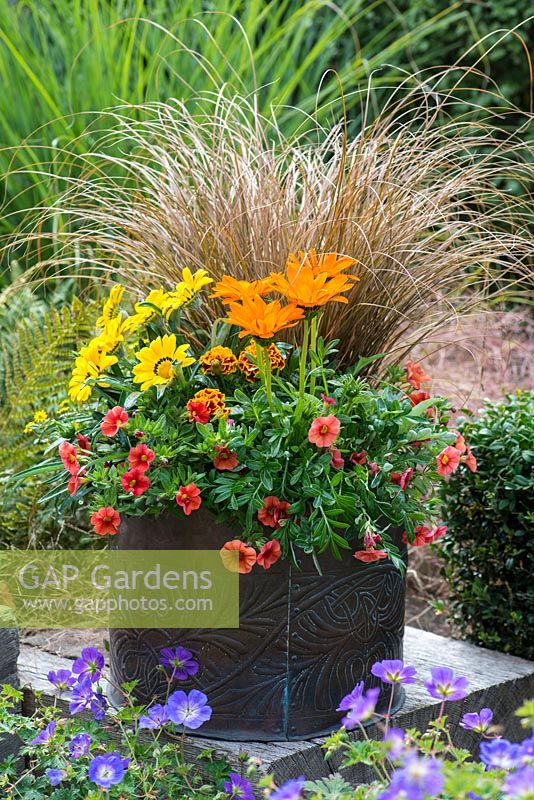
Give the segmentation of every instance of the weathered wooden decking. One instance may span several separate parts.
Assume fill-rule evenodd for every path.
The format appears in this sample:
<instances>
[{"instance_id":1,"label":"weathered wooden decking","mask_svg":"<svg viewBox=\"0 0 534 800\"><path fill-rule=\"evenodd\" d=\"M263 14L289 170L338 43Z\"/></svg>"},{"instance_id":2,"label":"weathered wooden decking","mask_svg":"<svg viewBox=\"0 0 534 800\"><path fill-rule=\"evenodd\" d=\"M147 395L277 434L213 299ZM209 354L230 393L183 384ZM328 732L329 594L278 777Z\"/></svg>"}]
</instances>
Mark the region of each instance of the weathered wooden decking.
<instances>
[{"instance_id":1,"label":"weathered wooden decking","mask_svg":"<svg viewBox=\"0 0 534 800\"><path fill-rule=\"evenodd\" d=\"M464 713L486 707L493 708L495 722L501 724L503 734L517 740L526 736L513 712L525 699L534 697L534 663L518 658L479 648L464 642L450 639L407 626L405 642L405 661L416 666L418 670L418 683L407 687L405 707L395 716L395 726L404 728L425 726L436 714L439 703L429 697L423 685L432 666L442 665L450 667L457 673L469 677L470 693L463 701L448 703L447 712L452 722L457 722ZM191 753L213 746L235 764L239 754L245 751L262 761L262 770L273 772L279 781L305 774L309 779L327 776L339 770L339 761L335 758L325 762L321 748L322 739L298 742L256 743L230 742L209 740L201 737L193 737L188 740L187 748ZM46 676L49 670L70 667L70 660L47 652L38 647L21 644L19 660L19 680L21 685L29 687L25 693L25 708L31 713L34 690L43 692L42 702L53 702ZM456 743L470 749L478 747L478 740L475 735L458 728ZM367 777L364 768L354 767L345 777L363 781ZM379 735L376 730L370 729L370 735Z\"/></svg>"}]
</instances>

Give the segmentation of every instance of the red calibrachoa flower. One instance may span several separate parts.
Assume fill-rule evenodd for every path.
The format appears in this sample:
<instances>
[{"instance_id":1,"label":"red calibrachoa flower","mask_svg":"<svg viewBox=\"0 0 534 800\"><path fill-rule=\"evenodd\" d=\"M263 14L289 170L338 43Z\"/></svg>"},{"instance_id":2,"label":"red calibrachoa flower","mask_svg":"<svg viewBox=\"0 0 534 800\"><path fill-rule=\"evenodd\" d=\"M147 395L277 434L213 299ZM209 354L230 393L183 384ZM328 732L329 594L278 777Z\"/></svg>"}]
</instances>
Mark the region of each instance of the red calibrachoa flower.
<instances>
[{"instance_id":1,"label":"red calibrachoa flower","mask_svg":"<svg viewBox=\"0 0 534 800\"><path fill-rule=\"evenodd\" d=\"M467 448L464 437L459 433L456 433L457 437L455 442L453 446L462 454L466 452Z\"/></svg>"},{"instance_id":2,"label":"red calibrachoa flower","mask_svg":"<svg viewBox=\"0 0 534 800\"><path fill-rule=\"evenodd\" d=\"M375 476L380 470L380 467L377 462L370 462L368 466L369 466L369 470L371 474L371 475Z\"/></svg>"},{"instance_id":3,"label":"red calibrachoa flower","mask_svg":"<svg viewBox=\"0 0 534 800\"><path fill-rule=\"evenodd\" d=\"M460 463L461 454L459 450L452 446L448 446L436 457L437 465L437 471L439 475L446 476L455 472Z\"/></svg>"},{"instance_id":4,"label":"red calibrachoa flower","mask_svg":"<svg viewBox=\"0 0 534 800\"><path fill-rule=\"evenodd\" d=\"M120 406L116 406L106 413L101 423L101 430L104 435L108 437L112 437L116 435L120 428L124 427L127 423L129 418L128 414L124 408Z\"/></svg>"},{"instance_id":5,"label":"red calibrachoa flower","mask_svg":"<svg viewBox=\"0 0 534 800\"><path fill-rule=\"evenodd\" d=\"M408 395L411 405L415 406L424 401L430 399L431 396L429 392L422 390L415 390Z\"/></svg>"},{"instance_id":6,"label":"red calibrachoa flower","mask_svg":"<svg viewBox=\"0 0 534 800\"><path fill-rule=\"evenodd\" d=\"M312 423L308 432L308 438L310 442L318 447L324 448L331 447L334 443L340 431L340 422L338 418L333 415L317 417Z\"/></svg>"},{"instance_id":7,"label":"red calibrachoa flower","mask_svg":"<svg viewBox=\"0 0 534 800\"><path fill-rule=\"evenodd\" d=\"M278 540L274 539L266 542L261 549L257 556L257 563L265 569L268 569L280 559L281 555L281 548Z\"/></svg>"},{"instance_id":8,"label":"red calibrachoa flower","mask_svg":"<svg viewBox=\"0 0 534 800\"><path fill-rule=\"evenodd\" d=\"M190 515L192 511L197 510L200 506L202 502L201 496L201 491L195 483L191 483L185 486L180 486L175 498L177 503L183 510L186 515Z\"/></svg>"},{"instance_id":9,"label":"red calibrachoa flower","mask_svg":"<svg viewBox=\"0 0 534 800\"><path fill-rule=\"evenodd\" d=\"M332 453L331 466L335 469L342 469L344 466L344 460L339 449L332 448L331 453Z\"/></svg>"},{"instance_id":10,"label":"red calibrachoa flower","mask_svg":"<svg viewBox=\"0 0 534 800\"><path fill-rule=\"evenodd\" d=\"M327 406L329 405L334 406L336 405L336 401L331 397L327 396L324 392L321 392L320 396L323 401Z\"/></svg>"},{"instance_id":11,"label":"red calibrachoa flower","mask_svg":"<svg viewBox=\"0 0 534 800\"><path fill-rule=\"evenodd\" d=\"M205 425L210 420L211 414L206 404L200 401L190 400L186 405L188 413L188 417L191 422L197 422Z\"/></svg>"},{"instance_id":12,"label":"red calibrachoa flower","mask_svg":"<svg viewBox=\"0 0 534 800\"><path fill-rule=\"evenodd\" d=\"M354 452L350 455L349 459L352 464L356 465L362 465L366 464L367 460L367 455L365 450L358 452L358 453Z\"/></svg>"},{"instance_id":13,"label":"red calibrachoa flower","mask_svg":"<svg viewBox=\"0 0 534 800\"><path fill-rule=\"evenodd\" d=\"M388 557L388 553L383 550L379 550L372 549L368 550L362 550L354 552L354 558L365 563L371 563Z\"/></svg>"},{"instance_id":14,"label":"red calibrachoa flower","mask_svg":"<svg viewBox=\"0 0 534 800\"><path fill-rule=\"evenodd\" d=\"M136 468L144 471L148 470L150 464L154 458L155 454L152 450L147 447L146 444L143 443L131 448L128 457L129 464L132 469Z\"/></svg>"},{"instance_id":15,"label":"red calibrachoa flower","mask_svg":"<svg viewBox=\"0 0 534 800\"><path fill-rule=\"evenodd\" d=\"M239 557L237 571L243 574L250 573L257 559L256 552L252 547L248 546L239 540L233 540L225 543L220 551L221 558L225 567L231 571L236 571L234 562L234 558L229 556L229 554L238 551Z\"/></svg>"},{"instance_id":16,"label":"red calibrachoa flower","mask_svg":"<svg viewBox=\"0 0 534 800\"><path fill-rule=\"evenodd\" d=\"M120 514L112 507L108 506L106 507L102 507L91 515L91 522L95 532L99 535L114 535L118 533L120 522Z\"/></svg>"},{"instance_id":17,"label":"red calibrachoa flower","mask_svg":"<svg viewBox=\"0 0 534 800\"><path fill-rule=\"evenodd\" d=\"M81 434L77 434L76 437L77 443L80 449L87 452L91 452L91 444L90 439L86 436Z\"/></svg>"},{"instance_id":18,"label":"red calibrachoa flower","mask_svg":"<svg viewBox=\"0 0 534 800\"><path fill-rule=\"evenodd\" d=\"M86 469L81 468L77 474L73 474L69 480L67 486L69 493L73 496L84 481L84 477L86 473Z\"/></svg>"},{"instance_id":19,"label":"red calibrachoa flower","mask_svg":"<svg viewBox=\"0 0 534 800\"><path fill-rule=\"evenodd\" d=\"M477 462L475 457L470 449L471 448L467 448L467 454L462 459L463 463L469 468L471 472L475 473L477 470Z\"/></svg>"},{"instance_id":20,"label":"red calibrachoa flower","mask_svg":"<svg viewBox=\"0 0 534 800\"><path fill-rule=\"evenodd\" d=\"M60 444L58 449L61 460L66 470L73 475L77 475L80 468L77 456L77 450L75 446L67 441L65 441Z\"/></svg>"},{"instance_id":21,"label":"red calibrachoa flower","mask_svg":"<svg viewBox=\"0 0 534 800\"><path fill-rule=\"evenodd\" d=\"M411 482L414 472L413 468L407 468L402 474L397 472L391 472L391 481L396 484L400 486L401 490L404 491L408 488L410 482Z\"/></svg>"},{"instance_id":22,"label":"red calibrachoa flower","mask_svg":"<svg viewBox=\"0 0 534 800\"><path fill-rule=\"evenodd\" d=\"M216 454L212 464L219 470L233 470L239 463L236 455L228 447L221 445L216 445L215 450Z\"/></svg>"},{"instance_id":23,"label":"red calibrachoa flower","mask_svg":"<svg viewBox=\"0 0 534 800\"><path fill-rule=\"evenodd\" d=\"M286 501L281 501L277 496L266 496L263 501L263 506L258 512L258 519L263 525L277 529L280 528L280 521L289 518L287 511L291 504Z\"/></svg>"},{"instance_id":24,"label":"red calibrachoa flower","mask_svg":"<svg viewBox=\"0 0 534 800\"><path fill-rule=\"evenodd\" d=\"M143 469L135 468L129 470L122 475L122 485L125 491L129 492L136 497L141 495L150 487L150 481Z\"/></svg>"},{"instance_id":25,"label":"red calibrachoa flower","mask_svg":"<svg viewBox=\"0 0 534 800\"><path fill-rule=\"evenodd\" d=\"M414 540L411 544L416 547L425 546L431 544L444 535L447 531L447 526L443 525L430 528L423 526L417 526L414 530ZM405 531L402 537L402 542L406 544L408 540Z\"/></svg>"},{"instance_id":26,"label":"red calibrachoa flower","mask_svg":"<svg viewBox=\"0 0 534 800\"><path fill-rule=\"evenodd\" d=\"M421 389L421 384L432 380L431 376L427 374L419 363L409 360L406 365L406 380L416 389Z\"/></svg>"}]
</instances>

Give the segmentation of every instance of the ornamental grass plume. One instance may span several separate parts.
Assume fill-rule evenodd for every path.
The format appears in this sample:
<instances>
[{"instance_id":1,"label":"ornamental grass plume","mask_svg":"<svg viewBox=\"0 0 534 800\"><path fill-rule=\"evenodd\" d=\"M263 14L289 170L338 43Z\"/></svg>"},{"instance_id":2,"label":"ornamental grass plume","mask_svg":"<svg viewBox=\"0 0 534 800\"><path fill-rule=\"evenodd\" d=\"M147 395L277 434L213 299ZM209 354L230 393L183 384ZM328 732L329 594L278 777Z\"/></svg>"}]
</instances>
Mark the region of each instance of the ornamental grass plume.
<instances>
[{"instance_id":1,"label":"ornamental grass plume","mask_svg":"<svg viewBox=\"0 0 534 800\"><path fill-rule=\"evenodd\" d=\"M290 254L299 252L336 253L350 265L343 280L333 267L331 283L343 292L340 303L330 303L321 319L320 334L340 340L340 356L346 361L387 351L401 362L415 342L428 341L454 314L467 312L481 300L501 296L513 283L516 298L527 275L533 244L527 228L531 213L504 186L529 181L528 146L518 135L530 118L512 106L493 88L484 90L483 107L462 107L462 70L410 75L390 94L376 120L365 125L351 138L343 121L328 130L318 126L289 139L283 137L276 125L276 109L268 120L257 113L254 94L250 99L220 94L197 98L189 105L175 101L109 111L110 131L94 138L93 152L81 156L53 210L37 209L37 224L29 223L16 239L18 246L40 237L50 215L63 221L62 231L55 234L53 254L43 244L41 261L35 274L110 276L145 293L147 288L172 290L181 281L184 265L193 270L206 270L215 282L228 275L226 298L232 298L233 280L257 281L284 270ZM200 310L197 322L207 324L224 315L221 290ZM306 296L324 298L313 283L312 269L300 288ZM516 134L502 133L507 117ZM254 322L256 314L247 312L242 322ZM495 134L497 114L501 128ZM456 82L451 92L443 87Z\"/></svg>"}]
</instances>

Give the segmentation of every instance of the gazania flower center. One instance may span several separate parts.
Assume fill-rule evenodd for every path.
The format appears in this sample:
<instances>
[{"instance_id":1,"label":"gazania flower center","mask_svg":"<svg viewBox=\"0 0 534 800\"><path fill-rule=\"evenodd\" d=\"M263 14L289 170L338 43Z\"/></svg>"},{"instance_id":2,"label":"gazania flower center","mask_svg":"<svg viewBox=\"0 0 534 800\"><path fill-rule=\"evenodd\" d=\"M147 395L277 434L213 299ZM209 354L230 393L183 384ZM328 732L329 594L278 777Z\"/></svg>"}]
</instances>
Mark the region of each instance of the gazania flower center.
<instances>
[{"instance_id":1,"label":"gazania flower center","mask_svg":"<svg viewBox=\"0 0 534 800\"><path fill-rule=\"evenodd\" d=\"M172 359L169 357L164 357L157 361L154 366L154 373L160 377L167 379L172 378Z\"/></svg>"}]
</instances>

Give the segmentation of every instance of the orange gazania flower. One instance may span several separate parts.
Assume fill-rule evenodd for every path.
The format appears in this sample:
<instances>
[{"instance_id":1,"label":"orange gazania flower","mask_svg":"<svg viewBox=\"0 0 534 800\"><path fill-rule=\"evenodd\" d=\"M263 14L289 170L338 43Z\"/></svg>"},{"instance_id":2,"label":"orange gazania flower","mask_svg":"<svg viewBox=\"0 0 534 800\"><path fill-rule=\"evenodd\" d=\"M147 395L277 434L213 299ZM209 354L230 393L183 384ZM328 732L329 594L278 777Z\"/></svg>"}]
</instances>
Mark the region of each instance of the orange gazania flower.
<instances>
[{"instance_id":1,"label":"orange gazania flower","mask_svg":"<svg viewBox=\"0 0 534 800\"><path fill-rule=\"evenodd\" d=\"M112 437L116 435L119 429L125 426L129 419L128 414L124 408L120 406L116 406L106 413L101 423L101 430L104 435L108 437Z\"/></svg>"},{"instance_id":2,"label":"orange gazania flower","mask_svg":"<svg viewBox=\"0 0 534 800\"><path fill-rule=\"evenodd\" d=\"M421 384L432 380L431 376L427 374L419 363L409 360L405 366L406 374L406 380L417 390L421 389Z\"/></svg>"},{"instance_id":3,"label":"orange gazania flower","mask_svg":"<svg viewBox=\"0 0 534 800\"><path fill-rule=\"evenodd\" d=\"M262 297L272 291L272 286L269 279L267 278L250 282L246 280L239 280L229 276L224 276L215 286L215 290L210 297L220 299L223 303L228 304L232 302L241 301L247 298Z\"/></svg>"},{"instance_id":4,"label":"orange gazania flower","mask_svg":"<svg viewBox=\"0 0 534 800\"><path fill-rule=\"evenodd\" d=\"M439 475L446 476L455 472L459 465L460 464L461 454L459 450L452 446L448 446L436 457L437 465L437 471Z\"/></svg>"},{"instance_id":5,"label":"orange gazania flower","mask_svg":"<svg viewBox=\"0 0 534 800\"><path fill-rule=\"evenodd\" d=\"M91 515L91 523L94 529L94 532L100 535L114 535L118 533L120 522L120 515L113 507L107 506L109 507L102 507Z\"/></svg>"},{"instance_id":6,"label":"orange gazania flower","mask_svg":"<svg viewBox=\"0 0 534 800\"><path fill-rule=\"evenodd\" d=\"M250 357L256 358L256 343L253 339L250 344L239 354L238 363L238 368L244 375L249 382L253 382L256 378L259 371L257 367L253 362ZM267 348L267 352L270 360L271 370L279 370L283 368L285 364L285 358L274 343L270 343Z\"/></svg>"},{"instance_id":7,"label":"orange gazania flower","mask_svg":"<svg viewBox=\"0 0 534 800\"><path fill-rule=\"evenodd\" d=\"M238 460L236 455L228 447L221 445L216 445L215 450L216 454L213 463L216 469L222 470L231 470L238 466Z\"/></svg>"},{"instance_id":8,"label":"orange gazania flower","mask_svg":"<svg viewBox=\"0 0 534 800\"><path fill-rule=\"evenodd\" d=\"M195 483L191 483L186 486L180 486L175 498L177 504L182 507L185 514L188 515L194 510L196 510L200 507L202 500L200 496L201 491Z\"/></svg>"},{"instance_id":9,"label":"orange gazania flower","mask_svg":"<svg viewBox=\"0 0 534 800\"><path fill-rule=\"evenodd\" d=\"M308 252L298 251L298 257L291 252L286 263L292 266L299 266L303 264L309 265L315 275L326 273L328 277L333 277L356 264L356 259L348 256L343 256L336 253L322 253L318 255L313 247Z\"/></svg>"},{"instance_id":10,"label":"orange gazania flower","mask_svg":"<svg viewBox=\"0 0 534 800\"><path fill-rule=\"evenodd\" d=\"M249 573L256 562L256 551L251 547L246 545L239 540L233 540L225 543L220 551L221 558L226 569L230 571L237 571L242 574ZM235 562L235 556L229 555L237 551L239 558L237 569Z\"/></svg>"},{"instance_id":11,"label":"orange gazania flower","mask_svg":"<svg viewBox=\"0 0 534 800\"><path fill-rule=\"evenodd\" d=\"M223 321L241 328L239 338L248 335L263 339L270 339L278 332L287 328L294 327L304 316L303 310L291 304L283 306L277 299L267 304L260 295L251 298L246 296L241 303L235 302L230 302L228 317Z\"/></svg>"},{"instance_id":12,"label":"orange gazania flower","mask_svg":"<svg viewBox=\"0 0 534 800\"><path fill-rule=\"evenodd\" d=\"M206 388L197 392L188 403L187 407L191 417L197 415L203 418L202 410L197 406L191 405L194 403L201 403L205 406L209 413L210 417L215 415L220 416L228 416L230 410L225 404L225 394L218 390L210 388ZM195 421L203 422L207 421L201 418Z\"/></svg>"},{"instance_id":13,"label":"orange gazania flower","mask_svg":"<svg viewBox=\"0 0 534 800\"><path fill-rule=\"evenodd\" d=\"M351 289L355 282L359 280L356 276L343 274L341 270L350 264L345 265L335 272L320 271L320 266L315 258L316 268L307 256L300 260L291 254L286 264L286 275L275 273L271 274L271 280L274 287L280 292L292 303L303 308L318 308L331 301L347 303L348 299L341 295ZM353 264L354 260L348 259ZM332 265L332 270L336 269Z\"/></svg>"},{"instance_id":14,"label":"orange gazania flower","mask_svg":"<svg viewBox=\"0 0 534 800\"><path fill-rule=\"evenodd\" d=\"M281 549L280 544L276 538L265 543L257 555L257 563L265 569L268 569L281 558Z\"/></svg>"},{"instance_id":15,"label":"orange gazania flower","mask_svg":"<svg viewBox=\"0 0 534 800\"><path fill-rule=\"evenodd\" d=\"M217 346L212 348L199 358L199 363L204 374L219 375L217 374L227 375L231 374L237 370L238 362L236 357L230 348L223 346Z\"/></svg>"},{"instance_id":16,"label":"orange gazania flower","mask_svg":"<svg viewBox=\"0 0 534 800\"><path fill-rule=\"evenodd\" d=\"M333 415L317 417L311 425L308 432L308 438L310 442L318 447L331 447L335 441L340 431L340 422L338 418Z\"/></svg>"}]
</instances>

